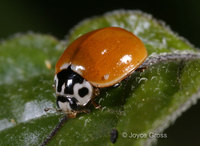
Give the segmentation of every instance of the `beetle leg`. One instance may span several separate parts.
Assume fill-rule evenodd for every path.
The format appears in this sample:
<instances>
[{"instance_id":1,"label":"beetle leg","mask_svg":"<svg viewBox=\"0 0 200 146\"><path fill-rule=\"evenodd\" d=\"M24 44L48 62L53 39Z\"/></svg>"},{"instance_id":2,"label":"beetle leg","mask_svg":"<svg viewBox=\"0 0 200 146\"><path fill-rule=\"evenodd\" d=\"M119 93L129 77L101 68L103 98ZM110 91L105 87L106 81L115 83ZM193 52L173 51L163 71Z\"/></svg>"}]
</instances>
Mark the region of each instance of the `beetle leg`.
<instances>
[{"instance_id":1,"label":"beetle leg","mask_svg":"<svg viewBox=\"0 0 200 146\"><path fill-rule=\"evenodd\" d=\"M136 71L141 72L145 72L143 71L149 67L145 66L142 66L144 67L140 67L135 70Z\"/></svg>"},{"instance_id":2,"label":"beetle leg","mask_svg":"<svg viewBox=\"0 0 200 146\"><path fill-rule=\"evenodd\" d=\"M101 105L98 105L93 99L91 102L95 108L96 109L102 108L101 107Z\"/></svg>"},{"instance_id":3,"label":"beetle leg","mask_svg":"<svg viewBox=\"0 0 200 146\"><path fill-rule=\"evenodd\" d=\"M90 110L88 109L84 109L82 110L76 112L78 113L90 113Z\"/></svg>"},{"instance_id":4,"label":"beetle leg","mask_svg":"<svg viewBox=\"0 0 200 146\"><path fill-rule=\"evenodd\" d=\"M94 100L94 98L100 94L100 92L99 88L94 88L94 95L91 99L91 102L95 108L95 109L99 109L101 106L97 104Z\"/></svg>"},{"instance_id":5,"label":"beetle leg","mask_svg":"<svg viewBox=\"0 0 200 146\"><path fill-rule=\"evenodd\" d=\"M77 111L75 112L66 113L68 118L76 118L76 116L78 112Z\"/></svg>"},{"instance_id":6,"label":"beetle leg","mask_svg":"<svg viewBox=\"0 0 200 146\"><path fill-rule=\"evenodd\" d=\"M99 95L100 93L100 92L99 88L94 88L94 95L95 97Z\"/></svg>"},{"instance_id":7,"label":"beetle leg","mask_svg":"<svg viewBox=\"0 0 200 146\"><path fill-rule=\"evenodd\" d=\"M90 110L86 109L81 109L83 110L74 111L66 112L67 117L70 118L76 118L77 114L82 113L90 113Z\"/></svg>"}]
</instances>

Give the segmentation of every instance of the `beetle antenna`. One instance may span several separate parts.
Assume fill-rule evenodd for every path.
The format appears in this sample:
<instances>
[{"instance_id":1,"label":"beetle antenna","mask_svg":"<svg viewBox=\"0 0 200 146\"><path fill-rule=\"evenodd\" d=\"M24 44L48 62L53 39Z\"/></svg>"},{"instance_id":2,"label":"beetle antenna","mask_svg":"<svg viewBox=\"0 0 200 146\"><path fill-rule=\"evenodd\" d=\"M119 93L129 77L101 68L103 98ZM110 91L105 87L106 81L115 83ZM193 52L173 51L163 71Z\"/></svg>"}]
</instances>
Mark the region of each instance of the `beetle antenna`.
<instances>
[{"instance_id":1,"label":"beetle antenna","mask_svg":"<svg viewBox=\"0 0 200 146\"><path fill-rule=\"evenodd\" d=\"M41 145L42 146L48 145L47 144L55 135L60 129L67 120L68 119L66 115L60 120L60 122L58 124L53 130L50 134L43 142Z\"/></svg>"},{"instance_id":2,"label":"beetle antenna","mask_svg":"<svg viewBox=\"0 0 200 146\"><path fill-rule=\"evenodd\" d=\"M47 112L51 111L60 112L63 110L59 109L49 108L45 108L44 111Z\"/></svg>"}]
</instances>

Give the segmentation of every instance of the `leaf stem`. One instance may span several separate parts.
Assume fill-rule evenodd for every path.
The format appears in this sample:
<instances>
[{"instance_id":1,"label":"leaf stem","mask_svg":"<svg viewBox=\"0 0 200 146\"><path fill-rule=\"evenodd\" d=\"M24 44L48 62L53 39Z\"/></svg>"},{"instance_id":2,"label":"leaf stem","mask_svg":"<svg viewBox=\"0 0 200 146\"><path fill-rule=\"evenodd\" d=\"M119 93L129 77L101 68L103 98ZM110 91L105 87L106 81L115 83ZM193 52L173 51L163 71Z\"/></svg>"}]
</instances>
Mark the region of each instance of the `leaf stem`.
<instances>
[{"instance_id":1,"label":"leaf stem","mask_svg":"<svg viewBox=\"0 0 200 146\"><path fill-rule=\"evenodd\" d=\"M154 53L149 56L146 60L139 68L145 68L152 65L162 62L169 61L187 60L200 59L200 53L198 52L194 52L186 51L182 52L176 51L177 52L168 53L164 53L156 54Z\"/></svg>"},{"instance_id":2,"label":"leaf stem","mask_svg":"<svg viewBox=\"0 0 200 146\"><path fill-rule=\"evenodd\" d=\"M60 122L58 124L53 130L50 134L43 142L41 145L41 146L45 146L55 135L60 129L62 126L67 120L68 119L66 115L60 120Z\"/></svg>"}]
</instances>

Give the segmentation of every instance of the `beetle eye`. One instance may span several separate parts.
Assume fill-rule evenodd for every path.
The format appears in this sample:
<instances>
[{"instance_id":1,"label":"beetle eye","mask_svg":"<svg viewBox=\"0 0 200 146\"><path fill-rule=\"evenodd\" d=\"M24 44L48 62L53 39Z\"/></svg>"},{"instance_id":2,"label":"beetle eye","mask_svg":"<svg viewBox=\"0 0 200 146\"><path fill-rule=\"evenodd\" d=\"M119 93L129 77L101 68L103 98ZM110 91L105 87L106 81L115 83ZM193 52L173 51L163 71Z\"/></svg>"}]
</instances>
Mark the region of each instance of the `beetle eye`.
<instances>
[{"instance_id":1,"label":"beetle eye","mask_svg":"<svg viewBox=\"0 0 200 146\"><path fill-rule=\"evenodd\" d=\"M76 104L77 100L74 98L68 98L70 107L74 110L77 110L78 109L77 102Z\"/></svg>"}]
</instances>

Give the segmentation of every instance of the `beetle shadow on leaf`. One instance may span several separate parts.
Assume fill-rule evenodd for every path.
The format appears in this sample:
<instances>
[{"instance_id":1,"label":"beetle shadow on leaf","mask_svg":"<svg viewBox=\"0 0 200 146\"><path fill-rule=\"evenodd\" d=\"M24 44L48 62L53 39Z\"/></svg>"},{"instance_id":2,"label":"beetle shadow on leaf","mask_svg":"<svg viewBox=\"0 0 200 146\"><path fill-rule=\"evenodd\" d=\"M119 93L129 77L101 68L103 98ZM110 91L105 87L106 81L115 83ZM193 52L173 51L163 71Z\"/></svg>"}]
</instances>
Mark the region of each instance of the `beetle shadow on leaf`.
<instances>
[{"instance_id":1,"label":"beetle shadow on leaf","mask_svg":"<svg viewBox=\"0 0 200 146\"><path fill-rule=\"evenodd\" d=\"M133 90L136 89L139 84L138 83L137 79L140 78L140 73L136 72L134 72L134 73L122 81L121 80L120 86L116 87L109 87L100 89L100 95L96 97L95 101L103 107L105 106L108 107L113 107L122 108L123 106L126 102L127 98L131 95Z\"/></svg>"}]
</instances>

